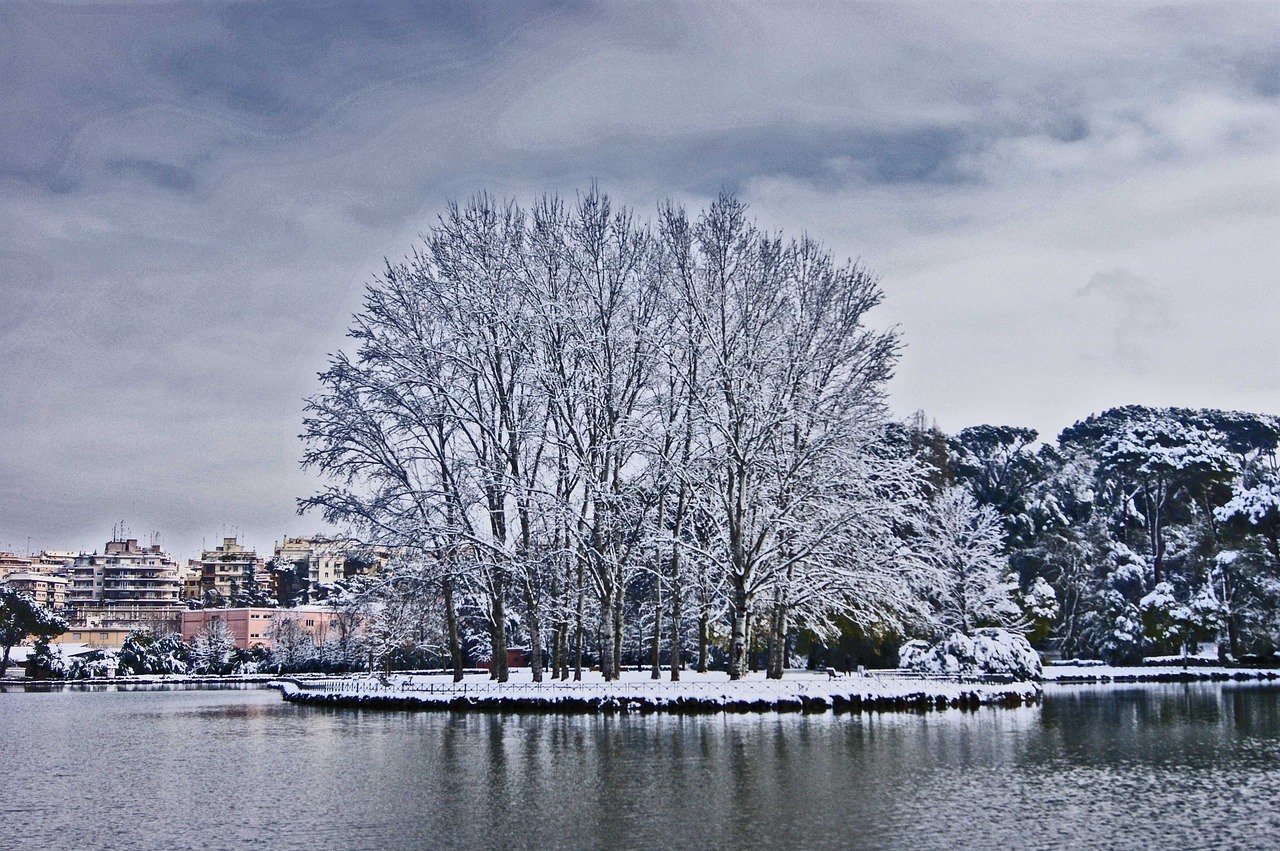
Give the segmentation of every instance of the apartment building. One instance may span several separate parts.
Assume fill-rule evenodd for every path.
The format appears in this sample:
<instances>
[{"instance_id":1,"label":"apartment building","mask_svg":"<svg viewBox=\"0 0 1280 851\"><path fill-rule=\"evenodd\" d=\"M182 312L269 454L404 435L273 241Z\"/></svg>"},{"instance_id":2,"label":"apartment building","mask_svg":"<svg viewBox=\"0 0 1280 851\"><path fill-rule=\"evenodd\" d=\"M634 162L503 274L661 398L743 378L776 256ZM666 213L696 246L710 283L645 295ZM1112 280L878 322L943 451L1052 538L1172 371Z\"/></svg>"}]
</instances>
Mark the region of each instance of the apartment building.
<instances>
[{"instance_id":1,"label":"apartment building","mask_svg":"<svg viewBox=\"0 0 1280 851\"><path fill-rule=\"evenodd\" d=\"M142 547L135 538L107 542L102 553L79 554L68 569L67 605L72 611L73 622L101 624L113 623L152 626L153 622L175 620L180 607L181 580L178 566L157 543Z\"/></svg>"},{"instance_id":2,"label":"apartment building","mask_svg":"<svg viewBox=\"0 0 1280 851\"><path fill-rule=\"evenodd\" d=\"M319 536L286 537L275 545L272 578L277 599L284 603L305 599L306 593L317 584L328 584L358 574L372 574L382 569L392 556L391 551L385 548L370 548L349 540Z\"/></svg>"},{"instance_id":3,"label":"apartment building","mask_svg":"<svg viewBox=\"0 0 1280 851\"><path fill-rule=\"evenodd\" d=\"M352 547L347 541L319 536L307 537L286 537L275 546L274 559L277 566L292 564L300 577L304 575L311 585L331 583L346 576L346 566Z\"/></svg>"},{"instance_id":4,"label":"apartment building","mask_svg":"<svg viewBox=\"0 0 1280 851\"><path fill-rule=\"evenodd\" d=\"M11 573L20 572L30 572L32 567L32 562L30 558L19 556L10 552L0 552L0 579L4 578Z\"/></svg>"},{"instance_id":5,"label":"apartment building","mask_svg":"<svg viewBox=\"0 0 1280 851\"><path fill-rule=\"evenodd\" d=\"M32 570L39 573L47 573L64 574L76 557L77 552L66 550L43 550L37 554L31 556Z\"/></svg>"},{"instance_id":6,"label":"apartment building","mask_svg":"<svg viewBox=\"0 0 1280 851\"><path fill-rule=\"evenodd\" d=\"M44 574L63 574L75 557L76 553L67 551L44 550L37 554L29 556L21 556L8 552L0 552L0 580L15 572L20 572Z\"/></svg>"},{"instance_id":7,"label":"apartment building","mask_svg":"<svg viewBox=\"0 0 1280 851\"><path fill-rule=\"evenodd\" d=\"M199 559L188 559L185 569L180 569L179 574L182 581L182 588L181 597L185 600L199 600L202 593L201 589L203 565Z\"/></svg>"},{"instance_id":8,"label":"apartment building","mask_svg":"<svg viewBox=\"0 0 1280 851\"><path fill-rule=\"evenodd\" d=\"M1 582L12 590L29 595L40 605L57 612L63 611L67 605L67 596L68 578L60 576L30 571L14 571L5 576Z\"/></svg>"},{"instance_id":9,"label":"apartment building","mask_svg":"<svg viewBox=\"0 0 1280 851\"><path fill-rule=\"evenodd\" d=\"M199 563L199 593L215 592L225 598L231 597L233 593L244 588L247 582L254 580L264 584L268 582L265 572L265 562L259 558L256 552L240 545L235 537L223 538L223 544L211 550L203 550Z\"/></svg>"},{"instance_id":10,"label":"apartment building","mask_svg":"<svg viewBox=\"0 0 1280 851\"><path fill-rule=\"evenodd\" d=\"M135 626L116 626L74 626L66 632L52 639L50 643L56 645L67 645L97 649L105 648L116 649L123 647L129 635L134 634Z\"/></svg>"}]
</instances>

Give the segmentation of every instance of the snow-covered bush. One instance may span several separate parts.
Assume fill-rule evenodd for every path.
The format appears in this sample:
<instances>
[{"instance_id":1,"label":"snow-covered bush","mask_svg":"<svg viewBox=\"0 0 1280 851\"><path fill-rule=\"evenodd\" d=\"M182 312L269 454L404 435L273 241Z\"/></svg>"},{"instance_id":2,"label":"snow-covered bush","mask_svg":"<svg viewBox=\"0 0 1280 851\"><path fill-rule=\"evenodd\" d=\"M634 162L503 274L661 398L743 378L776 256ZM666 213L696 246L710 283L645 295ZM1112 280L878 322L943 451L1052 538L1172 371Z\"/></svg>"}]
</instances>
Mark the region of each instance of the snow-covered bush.
<instances>
[{"instance_id":1,"label":"snow-covered bush","mask_svg":"<svg viewBox=\"0 0 1280 851\"><path fill-rule=\"evenodd\" d=\"M1205 583L1186 605L1188 637L1193 640L1205 640L1215 637L1223 626L1224 607L1211 583Z\"/></svg>"},{"instance_id":2,"label":"snow-covered bush","mask_svg":"<svg viewBox=\"0 0 1280 851\"><path fill-rule=\"evenodd\" d=\"M60 646L52 645L46 640L42 639L37 641L32 652L27 661L27 676L32 679L64 679L68 674L68 664Z\"/></svg>"},{"instance_id":3,"label":"snow-covered bush","mask_svg":"<svg viewBox=\"0 0 1280 851\"><path fill-rule=\"evenodd\" d=\"M120 651L120 673L141 675L154 674L185 674L191 671L191 652L177 634L156 638L150 632L131 632Z\"/></svg>"},{"instance_id":4,"label":"snow-covered bush","mask_svg":"<svg viewBox=\"0 0 1280 851\"><path fill-rule=\"evenodd\" d=\"M963 675L1007 675L1019 679L1039 679L1042 675L1042 665L1040 657L1023 635L999 628L976 629L971 636L955 633L938 642L910 641L903 645L899 652L900 665L903 669L924 673Z\"/></svg>"},{"instance_id":5,"label":"snow-covered bush","mask_svg":"<svg viewBox=\"0 0 1280 851\"><path fill-rule=\"evenodd\" d=\"M268 653L262 645L258 644L246 650L236 650L232 655L230 666L230 673L236 675L245 675L262 673L268 671Z\"/></svg>"},{"instance_id":6,"label":"snow-covered bush","mask_svg":"<svg viewBox=\"0 0 1280 851\"><path fill-rule=\"evenodd\" d=\"M272 650L268 653L269 664L275 672L280 673L314 670L318 667L317 660L318 649L312 636L302 628L297 619L287 616L277 615L272 621L268 634L272 640Z\"/></svg>"},{"instance_id":7,"label":"snow-covered bush","mask_svg":"<svg viewBox=\"0 0 1280 851\"><path fill-rule=\"evenodd\" d=\"M119 655L117 651L106 649L99 649L73 659L68 668L68 677L72 679L85 679L99 677L108 677L116 675L119 668Z\"/></svg>"},{"instance_id":8,"label":"snow-covered bush","mask_svg":"<svg viewBox=\"0 0 1280 851\"><path fill-rule=\"evenodd\" d=\"M1112 664L1136 664L1141 660L1145 643L1143 624L1137 607L1124 601L1115 591L1106 593L1103 597L1112 600L1108 605L1109 611L1104 611L1100 618L1102 626L1099 631L1098 651L1102 658Z\"/></svg>"},{"instance_id":9,"label":"snow-covered bush","mask_svg":"<svg viewBox=\"0 0 1280 851\"><path fill-rule=\"evenodd\" d=\"M31 595L12 589L0 581L0 674L8 667L11 656L11 648L30 635L39 640L48 640L66 631L68 626L65 620L50 609L37 603Z\"/></svg>"}]
</instances>

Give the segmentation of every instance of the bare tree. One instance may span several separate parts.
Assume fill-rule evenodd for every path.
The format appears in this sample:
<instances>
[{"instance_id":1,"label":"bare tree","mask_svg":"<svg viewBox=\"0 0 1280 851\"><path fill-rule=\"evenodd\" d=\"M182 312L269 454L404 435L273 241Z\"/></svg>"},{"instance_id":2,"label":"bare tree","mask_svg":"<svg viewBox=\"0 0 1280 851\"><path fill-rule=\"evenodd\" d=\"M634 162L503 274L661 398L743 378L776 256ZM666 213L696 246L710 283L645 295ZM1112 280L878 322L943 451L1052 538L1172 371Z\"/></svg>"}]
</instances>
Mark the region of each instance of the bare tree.
<instances>
[{"instance_id":1,"label":"bare tree","mask_svg":"<svg viewBox=\"0 0 1280 851\"><path fill-rule=\"evenodd\" d=\"M268 635L272 642L271 660L278 673L288 671L298 671L316 658L318 648L311 636L297 623L297 619L286 610L281 610L273 615Z\"/></svg>"},{"instance_id":2,"label":"bare tree","mask_svg":"<svg viewBox=\"0 0 1280 851\"><path fill-rule=\"evenodd\" d=\"M220 617L213 617L194 638L192 655L196 672L203 673L220 674L228 672L232 655L235 650L235 641L230 629Z\"/></svg>"},{"instance_id":3,"label":"bare tree","mask_svg":"<svg viewBox=\"0 0 1280 851\"><path fill-rule=\"evenodd\" d=\"M580 678L588 648L596 647L605 679L617 677L624 647L646 640L655 677L666 638L672 678L679 678L685 630L696 620L700 670L727 612L731 677L747 669L752 623L770 649L770 675L780 677L792 624L828 629L835 610L900 586L873 580L891 517L910 489L883 486L907 476L874 451L883 415L881 394L896 358L896 335L867 329L863 316L881 300L877 283L857 264L836 265L827 251L808 239L785 243L756 229L737 200L724 196L693 222L670 204L660 211L656 231L594 188L570 204L546 197L529 212L483 195L448 207L419 250L372 282L350 332L359 345L354 356L335 354L307 411L305 463L329 475L330 485L301 504L420 561L424 593L440 596L455 673L461 669L456 596L483 598L495 678L505 680L509 627L528 640L537 681L549 636L553 676ZM632 598L641 587L650 597L644 606ZM512 602L522 610L518 623L506 611Z\"/></svg>"},{"instance_id":4,"label":"bare tree","mask_svg":"<svg viewBox=\"0 0 1280 851\"><path fill-rule=\"evenodd\" d=\"M787 243L759 231L747 220L744 206L731 197L721 197L690 229L681 211L665 210L663 231L675 257L692 256L682 268L683 305L701 352L694 415L704 447L693 464L695 480L704 484L698 497L713 535L710 545L725 564L729 593L731 678L743 677L748 667L749 632L761 594L770 593L771 631L784 644L794 583L812 570L854 514L841 481L882 419L882 391L896 361L897 335L866 328L863 317L882 297L876 281L855 263L836 267L825 250L808 239ZM771 674L781 676L781 650L775 656Z\"/></svg>"},{"instance_id":5,"label":"bare tree","mask_svg":"<svg viewBox=\"0 0 1280 851\"><path fill-rule=\"evenodd\" d=\"M942 635L957 631L966 635L979 626L1016 625L1022 614L1011 595L1017 586L1009 577L1007 559L1002 550L1003 527L998 515L990 506L979 506L965 486L952 486L939 491L925 514L922 528L912 543L908 557L916 571L916 585L922 595L932 604L935 630Z\"/></svg>"}]
</instances>

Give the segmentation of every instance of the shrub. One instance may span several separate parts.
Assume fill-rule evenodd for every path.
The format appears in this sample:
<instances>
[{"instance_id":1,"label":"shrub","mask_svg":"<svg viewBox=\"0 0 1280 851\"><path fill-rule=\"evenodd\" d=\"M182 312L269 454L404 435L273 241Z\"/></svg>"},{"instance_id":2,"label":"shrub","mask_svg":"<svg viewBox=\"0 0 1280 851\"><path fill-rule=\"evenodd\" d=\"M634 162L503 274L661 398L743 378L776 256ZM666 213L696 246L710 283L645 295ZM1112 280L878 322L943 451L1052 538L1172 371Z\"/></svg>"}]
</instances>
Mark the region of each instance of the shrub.
<instances>
[{"instance_id":1,"label":"shrub","mask_svg":"<svg viewBox=\"0 0 1280 851\"><path fill-rule=\"evenodd\" d=\"M999 628L976 629L971 636L955 633L933 644L922 641L909 641L899 650L900 666L906 670L928 673L960 675L987 675L1010 676L1020 680L1037 679L1042 676L1042 664L1039 656L1023 635Z\"/></svg>"}]
</instances>

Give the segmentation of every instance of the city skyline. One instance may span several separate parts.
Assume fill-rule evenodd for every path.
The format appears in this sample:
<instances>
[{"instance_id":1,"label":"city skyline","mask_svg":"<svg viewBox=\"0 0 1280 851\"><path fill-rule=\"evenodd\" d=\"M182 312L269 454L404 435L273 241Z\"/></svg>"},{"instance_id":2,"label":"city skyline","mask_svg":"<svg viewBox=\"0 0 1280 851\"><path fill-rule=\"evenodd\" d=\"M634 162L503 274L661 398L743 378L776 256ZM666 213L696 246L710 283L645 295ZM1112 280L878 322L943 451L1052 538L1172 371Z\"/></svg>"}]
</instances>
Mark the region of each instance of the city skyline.
<instances>
[{"instance_id":1,"label":"city skyline","mask_svg":"<svg viewBox=\"0 0 1280 851\"><path fill-rule=\"evenodd\" d=\"M189 560L198 560L203 554L217 551L228 541L234 542L263 559L270 560L274 549L290 539L328 538L327 532L303 531L301 527L261 540L249 537L243 531L229 528L216 535L203 536L191 550L179 550L167 543L161 529L140 533L126 523L116 522L108 532L95 538L90 537L83 541L69 541L64 544L53 542L41 542L31 538L18 542L0 541L0 553L7 553L20 558L49 553L91 554L103 552L106 544L134 540L143 546L159 545L164 553L180 564Z\"/></svg>"}]
</instances>

